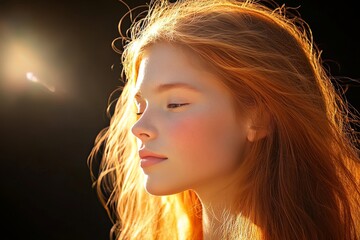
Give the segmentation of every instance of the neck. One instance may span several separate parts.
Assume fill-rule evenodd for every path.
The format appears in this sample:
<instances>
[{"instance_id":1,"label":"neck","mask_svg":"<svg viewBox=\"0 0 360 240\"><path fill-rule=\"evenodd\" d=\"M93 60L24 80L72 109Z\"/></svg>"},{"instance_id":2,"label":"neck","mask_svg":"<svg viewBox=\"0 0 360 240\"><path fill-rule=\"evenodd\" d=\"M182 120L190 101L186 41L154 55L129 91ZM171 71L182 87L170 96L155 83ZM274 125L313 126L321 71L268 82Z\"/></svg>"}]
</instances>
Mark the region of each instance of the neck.
<instances>
[{"instance_id":1,"label":"neck","mask_svg":"<svg viewBox=\"0 0 360 240\"><path fill-rule=\"evenodd\" d=\"M202 204L202 214L203 240L213 240L224 239L226 232L223 227L232 219L236 218L237 213L239 212L235 204L237 202L235 194L236 186L228 186L220 190L218 189L215 191L197 192Z\"/></svg>"},{"instance_id":2,"label":"neck","mask_svg":"<svg viewBox=\"0 0 360 240\"><path fill-rule=\"evenodd\" d=\"M202 225L203 229L203 239L206 240L210 240L223 239L223 233L222 226L225 221L225 216L219 212L210 207L203 206L203 221Z\"/></svg>"}]
</instances>

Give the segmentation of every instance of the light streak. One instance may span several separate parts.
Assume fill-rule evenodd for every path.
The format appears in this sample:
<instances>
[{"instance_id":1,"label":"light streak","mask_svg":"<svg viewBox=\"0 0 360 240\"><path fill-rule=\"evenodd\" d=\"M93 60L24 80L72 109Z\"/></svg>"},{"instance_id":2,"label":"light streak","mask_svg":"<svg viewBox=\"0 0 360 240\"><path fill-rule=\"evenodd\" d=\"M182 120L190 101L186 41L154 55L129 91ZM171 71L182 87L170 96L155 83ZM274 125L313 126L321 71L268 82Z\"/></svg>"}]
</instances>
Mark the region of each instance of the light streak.
<instances>
[{"instance_id":1,"label":"light streak","mask_svg":"<svg viewBox=\"0 0 360 240\"><path fill-rule=\"evenodd\" d=\"M39 81L39 78L32 72L27 72L26 75L26 77L29 81L40 84L41 85L47 89L47 90L51 92L55 92L55 87L45 83L46 82Z\"/></svg>"},{"instance_id":2,"label":"light streak","mask_svg":"<svg viewBox=\"0 0 360 240\"><path fill-rule=\"evenodd\" d=\"M34 82L38 82L38 80L36 76L31 72L27 72L26 74L26 78L30 81Z\"/></svg>"}]
</instances>

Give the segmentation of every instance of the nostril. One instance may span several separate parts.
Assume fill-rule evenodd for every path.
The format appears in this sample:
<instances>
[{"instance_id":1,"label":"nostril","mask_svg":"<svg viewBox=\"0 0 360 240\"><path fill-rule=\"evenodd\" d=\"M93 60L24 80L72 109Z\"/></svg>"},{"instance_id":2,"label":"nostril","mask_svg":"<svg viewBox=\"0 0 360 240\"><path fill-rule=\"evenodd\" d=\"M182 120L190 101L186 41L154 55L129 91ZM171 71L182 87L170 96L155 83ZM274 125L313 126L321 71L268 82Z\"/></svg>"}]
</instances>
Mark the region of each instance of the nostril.
<instances>
[{"instance_id":1,"label":"nostril","mask_svg":"<svg viewBox=\"0 0 360 240\"><path fill-rule=\"evenodd\" d=\"M138 137L144 132L138 120L137 122L135 122L133 126L132 125L131 130L132 134L136 136L137 137Z\"/></svg>"},{"instance_id":2,"label":"nostril","mask_svg":"<svg viewBox=\"0 0 360 240\"><path fill-rule=\"evenodd\" d=\"M141 127L136 124L131 128L131 130L132 134L137 138L142 141L147 141L145 140L150 138L152 134L151 135L150 130L146 130L146 129Z\"/></svg>"},{"instance_id":3,"label":"nostril","mask_svg":"<svg viewBox=\"0 0 360 240\"><path fill-rule=\"evenodd\" d=\"M140 119L134 123L130 130L134 136L144 141L148 139L153 138L157 135L156 126L157 125L153 124L153 121L149 121L149 119L146 119L142 118Z\"/></svg>"},{"instance_id":4,"label":"nostril","mask_svg":"<svg viewBox=\"0 0 360 240\"><path fill-rule=\"evenodd\" d=\"M149 137L151 136L147 133L140 133L140 136L145 137Z\"/></svg>"}]
</instances>

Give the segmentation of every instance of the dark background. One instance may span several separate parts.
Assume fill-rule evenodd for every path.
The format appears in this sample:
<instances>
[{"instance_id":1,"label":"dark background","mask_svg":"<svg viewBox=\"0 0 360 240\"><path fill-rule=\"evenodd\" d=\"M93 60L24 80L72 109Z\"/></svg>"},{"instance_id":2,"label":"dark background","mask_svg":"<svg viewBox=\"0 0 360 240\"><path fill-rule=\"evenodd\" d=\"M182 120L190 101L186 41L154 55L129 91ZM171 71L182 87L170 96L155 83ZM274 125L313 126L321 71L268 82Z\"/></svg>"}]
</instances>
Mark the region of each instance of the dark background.
<instances>
[{"instance_id":1,"label":"dark background","mask_svg":"<svg viewBox=\"0 0 360 240\"><path fill-rule=\"evenodd\" d=\"M111 43L118 35L118 22L127 10L118 0L94 1L80 1L0 0L0 130L1 136L0 151L0 173L1 224L0 239L68 239L107 240L111 224L92 187L87 160L97 133L108 124L109 120L106 114L107 102L112 91L121 85L119 78L121 68L119 55L111 48ZM359 19L355 12L355 1L347 1L341 6L339 2L295 1L277 1L291 7L297 7L304 20L308 22L313 31L315 41L321 50L327 67L334 76L360 79L359 60L360 49L358 36ZM348 101L357 109L360 105L358 85L353 83L346 94ZM25 76L27 71L32 71L43 84L28 81ZM146 3L146 1L127 1L131 7ZM48 91L45 84L56 88L55 92ZM124 29L128 25L125 21Z\"/></svg>"}]
</instances>

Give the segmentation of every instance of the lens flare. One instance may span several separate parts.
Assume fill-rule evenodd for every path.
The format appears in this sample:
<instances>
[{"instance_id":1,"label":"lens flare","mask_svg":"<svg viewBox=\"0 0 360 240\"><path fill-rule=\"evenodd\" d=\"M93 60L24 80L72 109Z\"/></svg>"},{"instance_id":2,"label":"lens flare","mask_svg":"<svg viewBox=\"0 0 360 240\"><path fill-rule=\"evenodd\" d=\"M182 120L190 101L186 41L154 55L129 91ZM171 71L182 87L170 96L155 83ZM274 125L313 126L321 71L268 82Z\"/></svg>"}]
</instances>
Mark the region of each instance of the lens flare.
<instances>
[{"instance_id":1,"label":"lens flare","mask_svg":"<svg viewBox=\"0 0 360 240\"><path fill-rule=\"evenodd\" d=\"M26 74L26 78L30 81L34 82L38 82L38 80L36 76L31 72L27 72Z\"/></svg>"},{"instance_id":2,"label":"lens flare","mask_svg":"<svg viewBox=\"0 0 360 240\"><path fill-rule=\"evenodd\" d=\"M40 85L50 92L55 93L57 97L69 96L68 86L64 85L69 83L68 76L70 70L64 64L61 57L57 52L60 42L52 41L49 37L41 35L41 32L31 31L26 31L16 26L6 19L0 24L5 33L5 38L1 39L0 70L0 81L1 89L6 90L0 95L6 95L5 98L13 99L28 91L32 91L32 88L28 88L28 82Z\"/></svg>"},{"instance_id":3,"label":"lens flare","mask_svg":"<svg viewBox=\"0 0 360 240\"><path fill-rule=\"evenodd\" d=\"M40 84L41 85L47 89L47 90L51 92L55 92L55 87L45 83L46 82L39 81L38 77L32 72L27 72L26 75L26 77L29 81Z\"/></svg>"}]
</instances>

